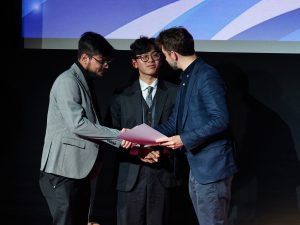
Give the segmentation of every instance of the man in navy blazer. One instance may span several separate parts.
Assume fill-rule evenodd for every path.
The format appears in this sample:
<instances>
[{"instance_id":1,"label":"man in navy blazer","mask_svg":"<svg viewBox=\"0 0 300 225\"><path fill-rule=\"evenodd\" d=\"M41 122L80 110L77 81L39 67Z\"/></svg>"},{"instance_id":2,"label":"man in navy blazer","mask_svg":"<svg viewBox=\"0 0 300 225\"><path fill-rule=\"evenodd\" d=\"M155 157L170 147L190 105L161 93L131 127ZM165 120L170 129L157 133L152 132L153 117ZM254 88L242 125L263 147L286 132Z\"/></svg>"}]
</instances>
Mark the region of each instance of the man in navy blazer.
<instances>
[{"instance_id":1,"label":"man in navy blazer","mask_svg":"<svg viewBox=\"0 0 300 225\"><path fill-rule=\"evenodd\" d=\"M233 156L233 147L229 133L229 115L226 103L224 84L217 71L211 66L207 64L195 54L193 37L184 27L176 27L162 31L159 35L156 40L171 67L175 69L180 69L183 71L181 75L182 80L178 92L174 109L168 120L156 128L168 137L157 140L161 146L165 146L174 149L180 149L185 152L190 166L189 191L198 220L201 225L228 224L227 215L231 197L231 186L233 175L237 170Z\"/></svg>"}]
</instances>

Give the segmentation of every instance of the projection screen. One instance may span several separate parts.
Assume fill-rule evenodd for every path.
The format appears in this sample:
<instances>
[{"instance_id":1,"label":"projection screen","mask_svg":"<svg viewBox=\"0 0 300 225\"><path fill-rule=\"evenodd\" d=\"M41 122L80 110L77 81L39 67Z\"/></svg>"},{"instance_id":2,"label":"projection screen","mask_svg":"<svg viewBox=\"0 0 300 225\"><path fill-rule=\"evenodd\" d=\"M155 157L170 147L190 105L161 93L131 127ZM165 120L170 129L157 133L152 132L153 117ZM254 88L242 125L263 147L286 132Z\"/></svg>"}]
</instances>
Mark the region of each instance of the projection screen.
<instances>
[{"instance_id":1,"label":"projection screen","mask_svg":"<svg viewBox=\"0 0 300 225\"><path fill-rule=\"evenodd\" d=\"M206 52L233 52L266 53L300 53L300 0L219 0L109 0L22 0L22 32L25 48L60 49L76 49L78 40L81 34L86 31L92 31L100 33L108 39L116 49L128 50L131 42L141 36L156 37L160 31L174 26L183 26L191 32L196 42L196 50Z\"/></svg>"}]
</instances>

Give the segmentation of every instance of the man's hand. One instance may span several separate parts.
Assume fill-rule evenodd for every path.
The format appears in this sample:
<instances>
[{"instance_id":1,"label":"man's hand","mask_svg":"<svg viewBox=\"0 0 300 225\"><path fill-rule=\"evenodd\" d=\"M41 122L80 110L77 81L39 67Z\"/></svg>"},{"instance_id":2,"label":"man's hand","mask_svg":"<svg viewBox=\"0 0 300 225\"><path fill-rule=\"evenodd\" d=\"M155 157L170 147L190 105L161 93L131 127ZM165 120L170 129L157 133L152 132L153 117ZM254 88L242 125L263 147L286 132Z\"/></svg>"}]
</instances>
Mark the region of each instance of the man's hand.
<instances>
[{"instance_id":1,"label":"man's hand","mask_svg":"<svg viewBox=\"0 0 300 225\"><path fill-rule=\"evenodd\" d=\"M180 148L184 145L183 144L179 135L174 135L176 136L169 137L165 137L157 139L156 142L159 143L160 146L169 147L167 148L176 149Z\"/></svg>"},{"instance_id":2,"label":"man's hand","mask_svg":"<svg viewBox=\"0 0 300 225\"><path fill-rule=\"evenodd\" d=\"M150 164L158 162L158 161L160 157L160 152L158 150L150 149L144 148L146 149L139 149L138 156L140 159L142 161L146 163L150 163Z\"/></svg>"},{"instance_id":3,"label":"man's hand","mask_svg":"<svg viewBox=\"0 0 300 225\"><path fill-rule=\"evenodd\" d=\"M135 144L134 143L124 140L122 140L121 143L121 147L124 148L128 149L129 148L133 148L131 147Z\"/></svg>"},{"instance_id":4,"label":"man's hand","mask_svg":"<svg viewBox=\"0 0 300 225\"><path fill-rule=\"evenodd\" d=\"M121 128L123 129L119 131L122 133L123 133L127 131L127 130L131 130L127 128Z\"/></svg>"},{"instance_id":5,"label":"man's hand","mask_svg":"<svg viewBox=\"0 0 300 225\"><path fill-rule=\"evenodd\" d=\"M134 144L131 142L124 140L122 140L121 145L121 147L126 148L126 149L131 148ZM124 128L119 132L123 133L128 130L130 130L128 128Z\"/></svg>"}]
</instances>

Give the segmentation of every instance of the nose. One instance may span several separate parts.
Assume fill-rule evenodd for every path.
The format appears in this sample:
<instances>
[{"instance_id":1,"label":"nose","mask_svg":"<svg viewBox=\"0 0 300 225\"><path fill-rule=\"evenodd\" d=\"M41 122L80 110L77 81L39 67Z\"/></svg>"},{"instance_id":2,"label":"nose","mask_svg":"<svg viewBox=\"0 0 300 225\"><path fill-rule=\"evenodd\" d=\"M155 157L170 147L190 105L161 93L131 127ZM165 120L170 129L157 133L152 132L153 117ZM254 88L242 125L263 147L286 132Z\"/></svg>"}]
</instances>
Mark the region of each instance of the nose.
<instances>
[{"instance_id":1,"label":"nose","mask_svg":"<svg viewBox=\"0 0 300 225\"><path fill-rule=\"evenodd\" d=\"M152 55L149 55L149 60L147 60L151 62L155 61Z\"/></svg>"}]
</instances>

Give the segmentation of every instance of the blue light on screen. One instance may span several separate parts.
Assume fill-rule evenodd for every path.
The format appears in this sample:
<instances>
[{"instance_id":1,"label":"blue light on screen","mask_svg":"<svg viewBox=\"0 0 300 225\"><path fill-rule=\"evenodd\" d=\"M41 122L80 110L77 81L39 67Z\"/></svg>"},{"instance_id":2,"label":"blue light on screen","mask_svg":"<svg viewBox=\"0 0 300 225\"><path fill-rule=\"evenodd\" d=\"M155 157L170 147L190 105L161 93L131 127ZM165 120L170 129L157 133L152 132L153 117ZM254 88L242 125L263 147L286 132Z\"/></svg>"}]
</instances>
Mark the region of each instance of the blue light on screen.
<instances>
[{"instance_id":1,"label":"blue light on screen","mask_svg":"<svg viewBox=\"0 0 300 225\"><path fill-rule=\"evenodd\" d=\"M161 30L175 26L184 26L191 32L195 40L206 41L224 41L228 40L241 41L263 41L286 42L296 42L300 41L300 0L287 0L283 1L273 0L179 0L157 0L153 1L145 0L88 0L84 1L80 0L75 0L71 1L65 0L23 0L22 13L22 30L24 38L60 39L64 38L71 39L78 39L83 32L90 30L100 33L109 39L118 40L131 40L143 35L151 37L155 37Z\"/></svg>"}]
</instances>

